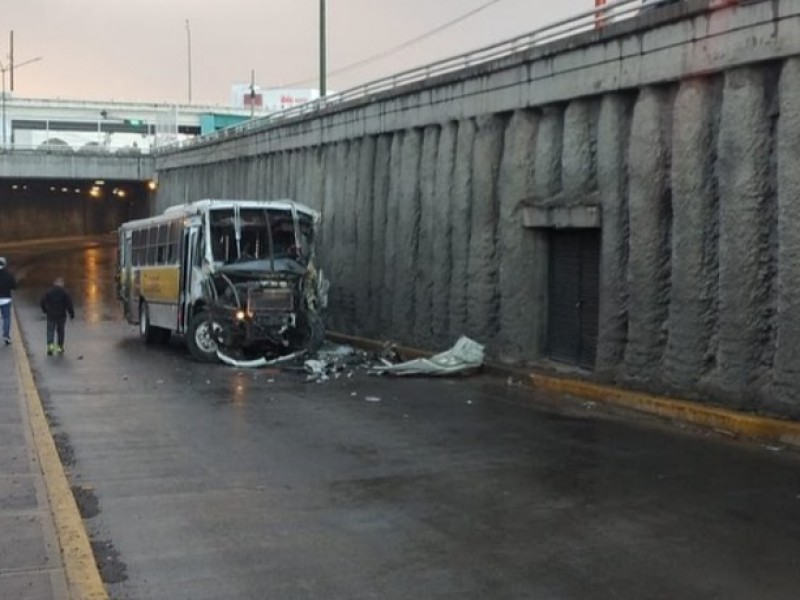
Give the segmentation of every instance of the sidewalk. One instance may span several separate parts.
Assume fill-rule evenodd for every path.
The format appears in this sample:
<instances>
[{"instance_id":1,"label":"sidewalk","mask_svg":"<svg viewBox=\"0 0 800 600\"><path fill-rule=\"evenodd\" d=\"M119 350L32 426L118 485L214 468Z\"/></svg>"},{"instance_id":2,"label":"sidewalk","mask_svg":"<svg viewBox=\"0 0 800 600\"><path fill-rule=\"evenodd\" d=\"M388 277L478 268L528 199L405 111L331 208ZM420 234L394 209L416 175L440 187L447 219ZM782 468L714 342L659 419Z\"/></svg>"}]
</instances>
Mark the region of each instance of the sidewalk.
<instances>
[{"instance_id":1,"label":"sidewalk","mask_svg":"<svg viewBox=\"0 0 800 600\"><path fill-rule=\"evenodd\" d=\"M0 600L61 600L68 597L65 574L43 477L34 445L27 407L18 371L14 346L0 345ZM22 343L17 335L14 343Z\"/></svg>"}]
</instances>

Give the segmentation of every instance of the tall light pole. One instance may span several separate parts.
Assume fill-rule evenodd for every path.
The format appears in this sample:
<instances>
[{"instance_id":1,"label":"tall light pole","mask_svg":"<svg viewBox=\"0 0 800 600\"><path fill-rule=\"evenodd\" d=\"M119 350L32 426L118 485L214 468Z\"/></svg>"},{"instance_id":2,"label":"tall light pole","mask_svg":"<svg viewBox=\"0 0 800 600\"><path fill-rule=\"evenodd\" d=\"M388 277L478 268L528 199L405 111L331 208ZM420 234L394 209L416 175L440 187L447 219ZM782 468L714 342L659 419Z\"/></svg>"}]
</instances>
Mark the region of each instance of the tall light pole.
<instances>
[{"instance_id":1,"label":"tall light pole","mask_svg":"<svg viewBox=\"0 0 800 600\"><path fill-rule=\"evenodd\" d=\"M326 0L320 0L319 30L320 38L319 46L320 58L320 73L319 77L320 81L320 97L325 97L327 92L327 49Z\"/></svg>"},{"instance_id":2,"label":"tall light pole","mask_svg":"<svg viewBox=\"0 0 800 600\"><path fill-rule=\"evenodd\" d=\"M187 43L188 81L188 103L191 104L192 100L192 60L191 37L191 32L189 19L186 19L185 23L186 27Z\"/></svg>"},{"instance_id":3,"label":"tall light pole","mask_svg":"<svg viewBox=\"0 0 800 600\"><path fill-rule=\"evenodd\" d=\"M42 57L37 57L14 65L12 61L5 65L0 60L0 71L2 75L2 145L4 149L7 144L7 128L6 105L6 72L9 71L13 72L13 69L17 69L35 62L42 60Z\"/></svg>"}]
</instances>

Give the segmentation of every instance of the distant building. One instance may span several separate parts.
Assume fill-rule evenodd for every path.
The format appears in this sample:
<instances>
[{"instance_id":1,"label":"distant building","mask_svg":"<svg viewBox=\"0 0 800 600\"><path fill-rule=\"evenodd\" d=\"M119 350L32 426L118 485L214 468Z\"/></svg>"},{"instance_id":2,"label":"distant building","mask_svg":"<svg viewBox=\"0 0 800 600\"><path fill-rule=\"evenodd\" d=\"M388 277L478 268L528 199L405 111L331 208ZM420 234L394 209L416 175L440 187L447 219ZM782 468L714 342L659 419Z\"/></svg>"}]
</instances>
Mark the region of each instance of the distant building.
<instances>
[{"instance_id":1,"label":"distant building","mask_svg":"<svg viewBox=\"0 0 800 600\"><path fill-rule=\"evenodd\" d=\"M255 113L266 114L276 112L297 106L319 98L319 89L262 88L261 86L238 83L231 86L231 107L238 109L253 109Z\"/></svg>"}]
</instances>

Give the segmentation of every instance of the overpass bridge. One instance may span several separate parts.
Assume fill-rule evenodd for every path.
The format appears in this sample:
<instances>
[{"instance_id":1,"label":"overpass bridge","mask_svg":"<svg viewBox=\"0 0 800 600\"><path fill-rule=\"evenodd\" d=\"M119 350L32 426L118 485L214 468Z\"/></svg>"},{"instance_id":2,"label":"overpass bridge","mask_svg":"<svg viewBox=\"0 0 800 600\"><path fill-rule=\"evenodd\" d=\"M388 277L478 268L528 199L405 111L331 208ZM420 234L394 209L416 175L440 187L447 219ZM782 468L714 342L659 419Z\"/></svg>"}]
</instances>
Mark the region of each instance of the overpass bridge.
<instances>
[{"instance_id":1,"label":"overpass bridge","mask_svg":"<svg viewBox=\"0 0 800 600\"><path fill-rule=\"evenodd\" d=\"M160 144L180 142L249 119L249 113L240 109L195 105L31 99L7 96L2 98L2 118L0 122L0 205L3 217L0 221L0 240L5 241L104 233L116 228L122 221L147 215L152 209L152 194L156 179L153 151Z\"/></svg>"},{"instance_id":2,"label":"overpass bridge","mask_svg":"<svg viewBox=\"0 0 800 600\"><path fill-rule=\"evenodd\" d=\"M333 280L330 325L344 333L391 338L417 347L444 348L463 333L485 342L494 360L550 368L564 365L597 379L784 415L800 415L800 356L794 348L800 326L800 216L796 167L800 154L800 4L795 0L686 0L640 13L641 2L624 0L601 13L589 13L520 38L388 78L268 119L255 121L158 151L155 163L160 185L155 201L157 210L184 198L286 196L303 200L323 212L321 264Z\"/></svg>"}]
</instances>

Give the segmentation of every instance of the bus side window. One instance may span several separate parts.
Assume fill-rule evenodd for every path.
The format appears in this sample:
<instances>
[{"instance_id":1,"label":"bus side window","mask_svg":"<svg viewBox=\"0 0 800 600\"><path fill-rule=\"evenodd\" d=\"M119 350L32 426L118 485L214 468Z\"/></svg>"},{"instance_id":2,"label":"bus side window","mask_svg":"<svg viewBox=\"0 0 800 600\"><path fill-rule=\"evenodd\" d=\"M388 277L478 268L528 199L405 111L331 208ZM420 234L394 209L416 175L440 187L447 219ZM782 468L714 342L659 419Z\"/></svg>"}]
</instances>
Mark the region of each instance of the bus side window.
<instances>
[{"instance_id":1,"label":"bus side window","mask_svg":"<svg viewBox=\"0 0 800 600\"><path fill-rule=\"evenodd\" d=\"M147 242L146 265L154 265L157 257L158 231L158 226L151 226L147 233Z\"/></svg>"},{"instance_id":2,"label":"bus side window","mask_svg":"<svg viewBox=\"0 0 800 600\"><path fill-rule=\"evenodd\" d=\"M135 266L141 266L144 261L144 249L146 240L144 234L140 229L133 232L132 239L132 264Z\"/></svg>"},{"instance_id":3,"label":"bus side window","mask_svg":"<svg viewBox=\"0 0 800 600\"><path fill-rule=\"evenodd\" d=\"M173 221L169 226L168 245L169 243L168 254L168 264L176 265L179 261L179 243L181 231L179 221Z\"/></svg>"},{"instance_id":4,"label":"bus side window","mask_svg":"<svg viewBox=\"0 0 800 600\"><path fill-rule=\"evenodd\" d=\"M162 265L167 264L167 257L169 238L169 224L163 224L158 226L157 264Z\"/></svg>"}]
</instances>

